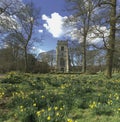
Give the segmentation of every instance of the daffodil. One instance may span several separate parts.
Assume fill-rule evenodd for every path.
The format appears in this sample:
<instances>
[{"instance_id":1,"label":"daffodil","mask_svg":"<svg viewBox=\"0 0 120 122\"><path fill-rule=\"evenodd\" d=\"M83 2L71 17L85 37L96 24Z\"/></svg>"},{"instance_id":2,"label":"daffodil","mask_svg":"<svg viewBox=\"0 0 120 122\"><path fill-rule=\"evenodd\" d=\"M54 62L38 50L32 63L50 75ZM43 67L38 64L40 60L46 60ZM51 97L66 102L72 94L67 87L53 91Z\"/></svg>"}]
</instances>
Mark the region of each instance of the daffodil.
<instances>
[{"instance_id":1,"label":"daffodil","mask_svg":"<svg viewBox=\"0 0 120 122\"><path fill-rule=\"evenodd\" d=\"M45 97L44 95L41 96L43 100Z\"/></svg>"},{"instance_id":2,"label":"daffodil","mask_svg":"<svg viewBox=\"0 0 120 122\"><path fill-rule=\"evenodd\" d=\"M73 120L68 118L67 121L68 122L73 122Z\"/></svg>"},{"instance_id":3,"label":"daffodil","mask_svg":"<svg viewBox=\"0 0 120 122\"><path fill-rule=\"evenodd\" d=\"M56 116L59 116L61 114L58 112L57 111Z\"/></svg>"},{"instance_id":4,"label":"daffodil","mask_svg":"<svg viewBox=\"0 0 120 122\"><path fill-rule=\"evenodd\" d=\"M37 106L35 102L33 105L35 108Z\"/></svg>"},{"instance_id":5,"label":"daffodil","mask_svg":"<svg viewBox=\"0 0 120 122\"><path fill-rule=\"evenodd\" d=\"M58 107L56 106L53 108L56 110L58 110Z\"/></svg>"},{"instance_id":6,"label":"daffodil","mask_svg":"<svg viewBox=\"0 0 120 122\"><path fill-rule=\"evenodd\" d=\"M36 114L38 116L40 116L41 112L42 111L37 111Z\"/></svg>"},{"instance_id":7,"label":"daffodil","mask_svg":"<svg viewBox=\"0 0 120 122\"><path fill-rule=\"evenodd\" d=\"M51 109L51 107L49 107L48 110L49 112Z\"/></svg>"},{"instance_id":8,"label":"daffodil","mask_svg":"<svg viewBox=\"0 0 120 122\"><path fill-rule=\"evenodd\" d=\"M51 119L50 115L49 117L48 115L47 120L50 121Z\"/></svg>"},{"instance_id":9,"label":"daffodil","mask_svg":"<svg viewBox=\"0 0 120 122\"><path fill-rule=\"evenodd\" d=\"M44 108L43 110L42 108L41 112L45 112Z\"/></svg>"}]
</instances>

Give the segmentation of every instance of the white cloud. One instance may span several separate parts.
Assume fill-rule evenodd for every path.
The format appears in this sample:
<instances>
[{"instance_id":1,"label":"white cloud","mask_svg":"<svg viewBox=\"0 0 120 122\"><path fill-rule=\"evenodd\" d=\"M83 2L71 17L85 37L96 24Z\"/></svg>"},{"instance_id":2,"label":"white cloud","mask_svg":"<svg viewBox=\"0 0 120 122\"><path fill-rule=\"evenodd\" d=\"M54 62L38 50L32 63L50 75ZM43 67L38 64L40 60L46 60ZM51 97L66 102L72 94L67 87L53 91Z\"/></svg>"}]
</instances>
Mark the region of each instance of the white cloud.
<instances>
[{"instance_id":1,"label":"white cloud","mask_svg":"<svg viewBox=\"0 0 120 122\"><path fill-rule=\"evenodd\" d=\"M65 20L67 20L68 17L67 16L62 17L64 16L62 16L58 13L55 12L51 14L51 17L48 17L48 16L44 14L43 16L42 14L42 19L46 22L42 25L46 28L47 31L53 35L53 37L56 37L57 38L65 35L67 37L72 39L70 40L79 40L79 42L82 42L83 40L83 28L80 29L82 30L78 30L74 25L76 25L76 23L72 21L69 23L68 21L68 24L64 24ZM91 32L88 34L87 41L90 43L96 43L100 42L103 38L103 33L106 38L106 40L109 34L109 30L104 26L100 27L99 25L96 27L92 27L92 30L95 30ZM70 20L74 19L72 15L70 17L69 15L69 19L72 19ZM99 32L101 31L102 33ZM98 30L100 31L97 31Z\"/></svg>"},{"instance_id":2,"label":"white cloud","mask_svg":"<svg viewBox=\"0 0 120 122\"><path fill-rule=\"evenodd\" d=\"M32 50L36 50L36 47L34 46L33 45Z\"/></svg>"},{"instance_id":3,"label":"white cloud","mask_svg":"<svg viewBox=\"0 0 120 122\"><path fill-rule=\"evenodd\" d=\"M39 29L41 30L38 30L39 33L43 33L43 30Z\"/></svg>"},{"instance_id":4,"label":"white cloud","mask_svg":"<svg viewBox=\"0 0 120 122\"><path fill-rule=\"evenodd\" d=\"M39 53L44 52L46 51L37 47L33 46L32 49L33 50L38 52Z\"/></svg>"},{"instance_id":5,"label":"white cloud","mask_svg":"<svg viewBox=\"0 0 120 122\"><path fill-rule=\"evenodd\" d=\"M43 52L47 52L46 51L42 49L38 49L38 54Z\"/></svg>"},{"instance_id":6,"label":"white cloud","mask_svg":"<svg viewBox=\"0 0 120 122\"><path fill-rule=\"evenodd\" d=\"M89 43L97 43L101 41L101 39L102 41L104 37L105 41L107 41L110 31L110 30L105 27L106 26L101 26L97 25L99 26L93 26L92 29L93 30L91 34L90 32L88 35L88 39Z\"/></svg>"},{"instance_id":7,"label":"white cloud","mask_svg":"<svg viewBox=\"0 0 120 122\"><path fill-rule=\"evenodd\" d=\"M32 48L32 52L37 53L35 54L39 54L47 51L44 50L39 48L40 47L34 46Z\"/></svg>"},{"instance_id":8,"label":"white cloud","mask_svg":"<svg viewBox=\"0 0 120 122\"><path fill-rule=\"evenodd\" d=\"M54 36L52 37L56 37L56 38L64 35L64 26L63 28L64 21L66 18L66 16L63 17L58 13L55 12L51 14L51 17L48 17L48 16L44 14L43 16L42 14L42 19L46 21L45 22L43 25L49 32L50 33Z\"/></svg>"}]
</instances>

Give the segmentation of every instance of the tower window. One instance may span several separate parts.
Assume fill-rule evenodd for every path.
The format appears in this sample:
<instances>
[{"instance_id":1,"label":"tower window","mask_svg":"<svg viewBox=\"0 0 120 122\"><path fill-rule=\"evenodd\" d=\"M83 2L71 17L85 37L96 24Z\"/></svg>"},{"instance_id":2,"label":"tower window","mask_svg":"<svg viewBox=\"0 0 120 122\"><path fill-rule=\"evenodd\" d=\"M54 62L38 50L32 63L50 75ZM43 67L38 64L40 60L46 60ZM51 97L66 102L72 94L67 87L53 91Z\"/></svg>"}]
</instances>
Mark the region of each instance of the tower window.
<instances>
[{"instance_id":1,"label":"tower window","mask_svg":"<svg viewBox=\"0 0 120 122\"><path fill-rule=\"evenodd\" d=\"M61 46L61 51L64 51L64 46Z\"/></svg>"},{"instance_id":2,"label":"tower window","mask_svg":"<svg viewBox=\"0 0 120 122\"><path fill-rule=\"evenodd\" d=\"M62 58L60 58L60 66L65 66L65 60Z\"/></svg>"}]
</instances>

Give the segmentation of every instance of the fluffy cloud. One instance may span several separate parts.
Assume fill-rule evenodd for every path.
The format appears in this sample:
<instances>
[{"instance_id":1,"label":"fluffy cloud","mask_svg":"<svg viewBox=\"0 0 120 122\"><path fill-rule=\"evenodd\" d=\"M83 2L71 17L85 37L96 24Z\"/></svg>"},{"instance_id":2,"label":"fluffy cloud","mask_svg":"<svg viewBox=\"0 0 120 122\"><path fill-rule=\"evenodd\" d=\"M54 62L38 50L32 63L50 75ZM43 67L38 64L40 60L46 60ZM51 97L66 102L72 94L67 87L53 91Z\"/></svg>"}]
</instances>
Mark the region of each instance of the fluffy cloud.
<instances>
[{"instance_id":1,"label":"fluffy cloud","mask_svg":"<svg viewBox=\"0 0 120 122\"><path fill-rule=\"evenodd\" d=\"M64 17L60 15L61 14L54 12L56 13L52 13L51 16L51 17L46 16L48 15L42 15L42 19L46 22L43 25L49 33L50 33L54 36L53 37L59 38L58 37L64 36L64 35L72 40L79 40L79 42L82 42L83 40L83 30L82 28L79 30L75 27L76 23L72 21L67 23L66 26L64 23L66 19L67 22L68 17L66 16L64 16ZM104 26L100 27L99 25L94 27L91 27L91 28L93 31L89 33L87 37L87 41L90 43L96 43L100 42L103 38L103 34L106 40L109 34L109 30ZM69 15L69 19L72 19L70 20L74 19L72 15L70 17Z\"/></svg>"},{"instance_id":2,"label":"fluffy cloud","mask_svg":"<svg viewBox=\"0 0 120 122\"><path fill-rule=\"evenodd\" d=\"M50 33L54 36L52 37L56 37L56 38L64 35L64 26L63 28L64 20L68 17L64 16L66 17L63 17L58 13L55 12L51 14L51 17L49 17L46 15L42 15L42 18L45 22L43 25L48 31Z\"/></svg>"},{"instance_id":3,"label":"fluffy cloud","mask_svg":"<svg viewBox=\"0 0 120 122\"><path fill-rule=\"evenodd\" d=\"M41 30L38 30L39 33L43 33L43 30L39 29Z\"/></svg>"}]
</instances>

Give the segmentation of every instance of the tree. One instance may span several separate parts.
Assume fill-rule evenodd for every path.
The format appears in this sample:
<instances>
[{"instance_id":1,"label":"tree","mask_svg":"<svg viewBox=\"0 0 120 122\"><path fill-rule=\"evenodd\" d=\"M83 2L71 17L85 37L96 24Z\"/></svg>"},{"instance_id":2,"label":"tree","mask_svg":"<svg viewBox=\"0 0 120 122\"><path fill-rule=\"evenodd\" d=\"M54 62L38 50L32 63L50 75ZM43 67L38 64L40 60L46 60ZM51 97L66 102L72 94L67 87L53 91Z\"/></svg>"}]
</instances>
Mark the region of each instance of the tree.
<instances>
[{"instance_id":1,"label":"tree","mask_svg":"<svg viewBox=\"0 0 120 122\"><path fill-rule=\"evenodd\" d=\"M14 29L13 34L14 32L13 36L14 34L13 38L17 38L15 39L19 42L19 46L23 49L24 53L25 68L25 72L29 71L28 70L28 57L26 56L28 56L27 52L30 45L31 47L32 41L33 40L35 41L33 37L34 29L35 25L37 24L37 20L39 15L39 11L34 7L32 3L29 4L27 4L22 7L19 12L19 13L16 14L18 21L19 29Z\"/></svg>"},{"instance_id":2,"label":"tree","mask_svg":"<svg viewBox=\"0 0 120 122\"><path fill-rule=\"evenodd\" d=\"M117 0L112 0L108 1L104 0L99 0L98 8L100 8L100 11L98 13L99 15L101 11L104 12L104 16L105 15L102 19L102 17L98 19L101 20L103 28L104 27L106 27L107 30L109 30L109 34L106 36L108 36L106 40L105 38L106 38L104 35L104 32L103 32L98 29L97 31L99 31L99 33L103 33L102 35L103 35L104 49L106 49L106 74L107 77L110 78L112 77L113 61L115 49L116 32L117 28L116 30L116 25L118 17L116 13L120 13L117 10ZM108 14L105 14L106 13Z\"/></svg>"},{"instance_id":3,"label":"tree","mask_svg":"<svg viewBox=\"0 0 120 122\"><path fill-rule=\"evenodd\" d=\"M20 3L20 0L11 0L13 1L7 3L7 0L4 1L2 0L2 4L5 5L5 7L3 6L2 10L3 8L4 10L2 14L1 15L3 19L3 15L8 18L9 21L13 23L16 22L17 24L17 26L14 26L14 24L11 24L11 29L8 27L6 27L7 29L7 36L6 38L9 38L9 44L12 43L13 40L15 44L16 43L17 43L19 47L24 53L24 59L25 65L24 63L25 71L26 73L28 69L28 51L29 47L33 46L33 42L39 41L34 35L33 37L34 29L38 23L38 21L40 9L35 7L32 3L24 4L19 4L19 5L15 2L19 1ZM4 37L3 39L5 44L6 43L8 43L8 39L7 42L6 41ZM3 20L4 25L7 25L5 20L4 22ZM5 26L0 26L4 28ZM15 7L14 5L15 3Z\"/></svg>"},{"instance_id":4,"label":"tree","mask_svg":"<svg viewBox=\"0 0 120 122\"><path fill-rule=\"evenodd\" d=\"M88 34L90 30L90 27L92 23L91 24L91 19L92 15L97 3L99 3L94 0L67 0L70 4L70 8L69 6L68 10L72 11L72 16L67 19L69 20L65 22L70 23L72 23L75 27L77 31L77 35L76 35L79 39L80 42L82 42L83 52L82 50L83 57L82 55L83 59L82 57L83 62L82 67L83 72L85 73L87 68L86 60L87 54L86 56L87 46L87 42Z\"/></svg>"},{"instance_id":5,"label":"tree","mask_svg":"<svg viewBox=\"0 0 120 122\"><path fill-rule=\"evenodd\" d=\"M82 50L80 42L79 44L78 41L70 41L69 44L69 49L70 63L71 67L77 66L81 66L82 64L81 65L82 59ZM80 69L79 70L80 72Z\"/></svg>"},{"instance_id":6,"label":"tree","mask_svg":"<svg viewBox=\"0 0 120 122\"><path fill-rule=\"evenodd\" d=\"M109 1L112 2L110 4L111 8L110 15L110 33L108 43L107 54L106 69L106 76L109 78L113 77L112 76L113 60L115 48L115 43L116 37L115 39L116 29L116 2L118 1L114 0Z\"/></svg>"},{"instance_id":7,"label":"tree","mask_svg":"<svg viewBox=\"0 0 120 122\"><path fill-rule=\"evenodd\" d=\"M113 70L116 72L120 72L120 39L116 39L115 51L113 61Z\"/></svg>"},{"instance_id":8,"label":"tree","mask_svg":"<svg viewBox=\"0 0 120 122\"><path fill-rule=\"evenodd\" d=\"M17 28L17 21L15 20L16 16L16 12L17 14L23 5L23 3L19 0L1 0L0 3L0 33L6 32L7 30L7 32L12 30L13 29Z\"/></svg>"},{"instance_id":9,"label":"tree","mask_svg":"<svg viewBox=\"0 0 120 122\"><path fill-rule=\"evenodd\" d=\"M10 48L2 48L4 49L0 49L0 57L3 57L1 58L0 59L0 72L5 73L3 72L8 72L8 71L16 69L15 68L15 67L13 63L14 59L13 61L13 57L12 52Z\"/></svg>"},{"instance_id":10,"label":"tree","mask_svg":"<svg viewBox=\"0 0 120 122\"><path fill-rule=\"evenodd\" d=\"M55 66L56 62L56 51L55 50L51 50L47 52L43 52L38 55L38 60L42 61L40 62L44 62L48 63L48 65L52 68Z\"/></svg>"}]
</instances>

